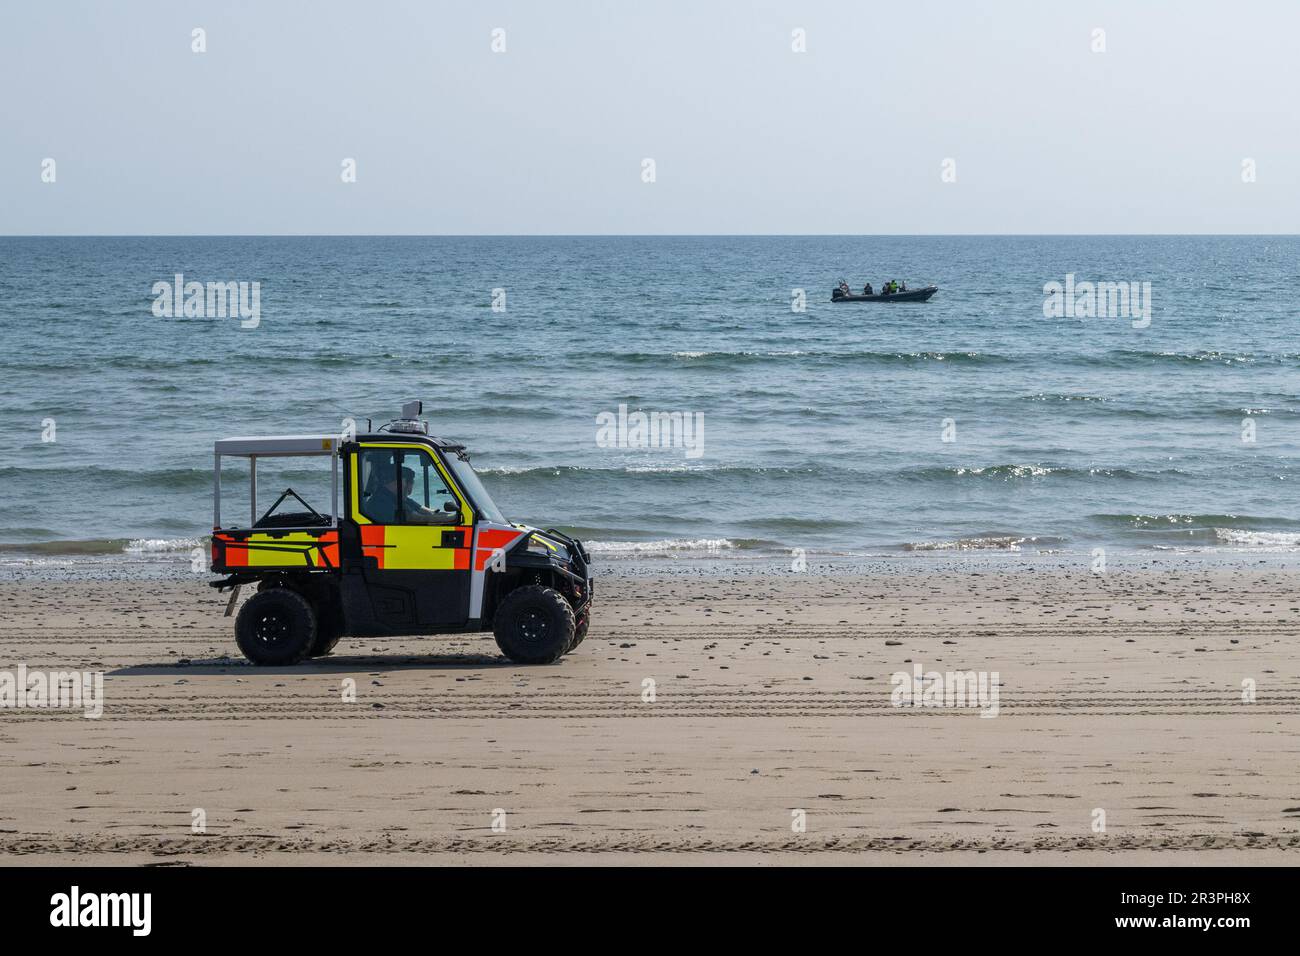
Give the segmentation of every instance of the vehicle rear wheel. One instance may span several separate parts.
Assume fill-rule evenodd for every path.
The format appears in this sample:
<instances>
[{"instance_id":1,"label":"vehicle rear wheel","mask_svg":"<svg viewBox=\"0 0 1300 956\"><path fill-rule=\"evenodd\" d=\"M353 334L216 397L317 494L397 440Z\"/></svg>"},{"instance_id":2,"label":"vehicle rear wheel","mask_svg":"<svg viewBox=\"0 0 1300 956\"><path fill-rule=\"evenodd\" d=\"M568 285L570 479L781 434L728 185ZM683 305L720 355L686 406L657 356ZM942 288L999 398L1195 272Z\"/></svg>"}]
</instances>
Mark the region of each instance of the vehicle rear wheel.
<instances>
[{"instance_id":1,"label":"vehicle rear wheel","mask_svg":"<svg viewBox=\"0 0 1300 956\"><path fill-rule=\"evenodd\" d=\"M242 653L254 664L265 666L286 666L298 663L308 656L317 637L316 618L310 603L298 593L282 588L258 590L240 609L235 626L237 643Z\"/></svg>"},{"instance_id":2,"label":"vehicle rear wheel","mask_svg":"<svg viewBox=\"0 0 1300 956\"><path fill-rule=\"evenodd\" d=\"M571 647L575 632L575 621L571 605L558 591L539 585L519 587L505 596L496 612L493 631L499 648L512 661L523 664L543 664L555 662Z\"/></svg>"},{"instance_id":3,"label":"vehicle rear wheel","mask_svg":"<svg viewBox=\"0 0 1300 956\"><path fill-rule=\"evenodd\" d=\"M342 635L341 621L336 617L328 613L318 615L317 623L317 633L309 653L309 657L320 657L328 655L338 643Z\"/></svg>"},{"instance_id":4,"label":"vehicle rear wheel","mask_svg":"<svg viewBox=\"0 0 1300 956\"><path fill-rule=\"evenodd\" d=\"M328 655L338 643L342 635L342 625L341 610L336 607L322 607L318 604L313 604L316 621L316 634L307 657L319 657ZM258 592L274 590L278 588L292 590L276 579L266 579L258 583Z\"/></svg>"}]
</instances>

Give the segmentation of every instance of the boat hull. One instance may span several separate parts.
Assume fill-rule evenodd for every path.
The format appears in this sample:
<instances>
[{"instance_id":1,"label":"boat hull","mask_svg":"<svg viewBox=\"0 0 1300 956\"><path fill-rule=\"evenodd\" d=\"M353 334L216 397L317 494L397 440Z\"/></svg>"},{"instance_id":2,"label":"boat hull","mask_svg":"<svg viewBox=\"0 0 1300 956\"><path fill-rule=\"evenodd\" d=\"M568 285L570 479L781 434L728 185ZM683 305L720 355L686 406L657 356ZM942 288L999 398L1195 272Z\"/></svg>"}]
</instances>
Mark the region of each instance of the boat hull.
<instances>
[{"instance_id":1,"label":"boat hull","mask_svg":"<svg viewBox=\"0 0 1300 956\"><path fill-rule=\"evenodd\" d=\"M832 297L832 302L925 302L938 291L937 286L930 286L921 289L902 291L890 294L876 294L870 295L852 294Z\"/></svg>"}]
</instances>

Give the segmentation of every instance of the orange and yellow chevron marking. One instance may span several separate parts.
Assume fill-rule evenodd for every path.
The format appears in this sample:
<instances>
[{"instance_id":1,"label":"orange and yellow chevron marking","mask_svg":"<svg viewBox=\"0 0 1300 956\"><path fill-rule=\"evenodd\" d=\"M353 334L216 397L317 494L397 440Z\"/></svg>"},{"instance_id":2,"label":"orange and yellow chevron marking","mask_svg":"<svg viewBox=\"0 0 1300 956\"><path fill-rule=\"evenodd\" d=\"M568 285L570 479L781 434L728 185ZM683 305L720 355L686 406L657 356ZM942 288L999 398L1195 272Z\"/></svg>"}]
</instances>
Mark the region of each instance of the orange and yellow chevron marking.
<instances>
[{"instance_id":1,"label":"orange and yellow chevron marking","mask_svg":"<svg viewBox=\"0 0 1300 956\"><path fill-rule=\"evenodd\" d=\"M283 568L297 569L317 567L339 568L338 532L332 530L325 532L255 532L237 537L230 534L214 533L212 541L213 563L217 566L236 568ZM224 561L217 561L220 552L224 552Z\"/></svg>"},{"instance_id":2,"label":"orange and yellow chevron marking","mask_svg":"<svg viewBox=\"0 0 1300 956\"><path fill-rule=\"evenodd\" d=\"M460 532L464 541L469 542L473 528L466 526L416 525L371 525L360 525L363 557L373 557L380 569L395 570L468 570L470 565L470 547L455 548L442 545L444 533Z\"/></svg>"},{"instance_id":3,"label":"orange and yellow chevron marking","mask_svg":"<svg viewBox=\"0 0 1300 956\"><path fill-rule=\"evenodd\" d=\"M340 567L339 556L339 545L337 539L337 534L331 543L323 542L316 555L317 560L316 563L317 567L326 567L336 569Z\"/></svg>"}]
</instances>

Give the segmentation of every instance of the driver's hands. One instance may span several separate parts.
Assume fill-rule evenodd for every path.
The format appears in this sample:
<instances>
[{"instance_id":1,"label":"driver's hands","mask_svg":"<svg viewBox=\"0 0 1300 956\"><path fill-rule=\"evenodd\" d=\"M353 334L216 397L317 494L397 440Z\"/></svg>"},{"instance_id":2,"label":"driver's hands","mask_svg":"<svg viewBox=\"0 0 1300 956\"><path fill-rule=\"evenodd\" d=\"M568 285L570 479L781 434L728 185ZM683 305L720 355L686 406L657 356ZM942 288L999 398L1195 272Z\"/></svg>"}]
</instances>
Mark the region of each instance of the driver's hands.
<instances>
[{"instance_id":1,"label":"driver's hands","mask_svg":"<svg viewBox=\"0 0 1300 956\"><path fill-rule=\"evenodd\" d=\"M418 511L412 514L411 519L414 523L429 524L451 524L455 523L457 516L454 514L425 508L421 506Z\"/></svg>"}]
</instances>

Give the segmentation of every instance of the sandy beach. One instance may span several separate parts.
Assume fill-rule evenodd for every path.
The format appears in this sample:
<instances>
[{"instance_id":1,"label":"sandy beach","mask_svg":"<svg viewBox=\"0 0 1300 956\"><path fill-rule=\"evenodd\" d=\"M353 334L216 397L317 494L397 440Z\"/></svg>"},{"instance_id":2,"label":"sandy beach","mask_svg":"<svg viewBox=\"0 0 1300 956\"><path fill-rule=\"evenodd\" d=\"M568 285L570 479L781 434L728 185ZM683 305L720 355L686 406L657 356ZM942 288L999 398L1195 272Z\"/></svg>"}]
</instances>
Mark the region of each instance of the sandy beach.
<instances>
[{"instance_id":1,"label":"sandy beach","mask_svg":"<svg viewBox=\"0 0 1300 956\"><path fill-rule=\"evenodd\" d=\"M1300 750L1299 573L1286 567L1165 567L1097 575L1029 564L1017 568L838 573L601 573L598 609L586 644L555 666L528 669L504 661L489 635L344 640L329 658L291 669L256 669L238 658L222 597L195 579L160 581L13 581L0 585L0 669L104 671L104 716L43 709L0 710L0 859L9 864L450 863L924 864L1284 863L1300 855L1300 795L1294 772ZM978 707L893 707L891 675L919 664L926 670L998 672L998 716L981 718ZM356 702L343 700L347 678L355 680ZM1243 701L1243 682L1252 680L1256 699Z\"/></svg>"}]
</instances>

